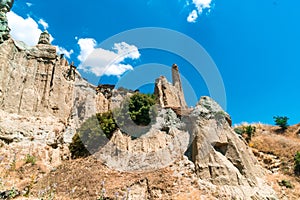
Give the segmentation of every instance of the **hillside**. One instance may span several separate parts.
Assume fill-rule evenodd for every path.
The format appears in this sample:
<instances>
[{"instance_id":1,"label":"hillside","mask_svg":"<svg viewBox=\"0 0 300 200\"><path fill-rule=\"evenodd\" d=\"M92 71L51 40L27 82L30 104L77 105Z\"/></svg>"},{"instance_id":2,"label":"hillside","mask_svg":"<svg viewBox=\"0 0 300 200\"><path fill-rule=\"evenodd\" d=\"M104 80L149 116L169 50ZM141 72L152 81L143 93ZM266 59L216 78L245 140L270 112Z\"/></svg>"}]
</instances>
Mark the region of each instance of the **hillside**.
<instances>
[{"instance_id":1,"label":"hillside","mask_svg":"<svg viewBox=\"0 0 300 200\"><path fill-rule=\"evenodd\" d=\"M268 170L268 179L272 184L273 187L279 195L280 199L300 199L300 177L295 176L294 169L294 157L296 152L300 152L300 124L290 126L283 132L280 127L276 126L261 124L252 124L250 125L257 128L249 144L253 149L254 154L259 160L261 165ZM283 181L288 181L292 184L292 188L288 188L279 184ZM241 126L248 126L248 124L244 124L246 125Z\"/></svg>"}]
</instances>

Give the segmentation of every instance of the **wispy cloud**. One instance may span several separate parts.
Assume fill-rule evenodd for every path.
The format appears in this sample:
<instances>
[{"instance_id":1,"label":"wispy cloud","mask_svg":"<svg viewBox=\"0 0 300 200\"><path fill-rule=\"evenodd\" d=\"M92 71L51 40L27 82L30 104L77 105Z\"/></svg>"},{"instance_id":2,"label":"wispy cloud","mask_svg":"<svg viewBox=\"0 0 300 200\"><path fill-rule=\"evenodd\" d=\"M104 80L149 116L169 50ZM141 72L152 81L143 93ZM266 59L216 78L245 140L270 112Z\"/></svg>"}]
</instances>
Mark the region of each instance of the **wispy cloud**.
<instances>
[{"instance_id":1,"label":"wispy cloud","mask_svg":"<svg viewBox=\"0 0 300 200\"><path fill-rule=\"evenodd\" d=\"M31 7L33 4L29 2L28 2L25 4L29 7Z\"/></svg>"},{"instance_id":2,"label":"wispy cloud","mask_svg":"<svg viewBox=\"0 0 300 200\"><path fill-rule=\"evenodd\" d=\"M212 1L214 0L192 0L192 5L196 8L192 10L187 18L187 21L191 23L195 23L200 15L205 11L206 9L209 13L212 5ZM186 4L190 5L189 2Z\"/></svg>"},{"instance_id":3,"label":"wispy cloud","mask_svg":"<svg viewBox=\"0 0 300 200\"><path fill-rule=\"evenodd\" d=\"M48 29L49 27L48 23L44 20L42 19L41 18L38 22L39 24L43 26L44 30Z\"/></svg>"},{"instance_id":4,"label":"wispy cloud","mask_svg":"<svg viewBox=\"0 0 300 200\"><path fill-rule=\"evenodd\" d=\"M81 51L78 59L81 63L78 69L82 69L83 71L90 72L98 76L106 75L109 76L120 76L129 70L133 70L133 68L130 64L126 64L125 61L127 59L135 60L141 57L137 47L133 45L130 45L124 42L114 44L113 48L110 50L100 48L96 48L97 42L92 38L82 38L78 40L78 44L80 47Z\"/></svg>"}]
</instances>

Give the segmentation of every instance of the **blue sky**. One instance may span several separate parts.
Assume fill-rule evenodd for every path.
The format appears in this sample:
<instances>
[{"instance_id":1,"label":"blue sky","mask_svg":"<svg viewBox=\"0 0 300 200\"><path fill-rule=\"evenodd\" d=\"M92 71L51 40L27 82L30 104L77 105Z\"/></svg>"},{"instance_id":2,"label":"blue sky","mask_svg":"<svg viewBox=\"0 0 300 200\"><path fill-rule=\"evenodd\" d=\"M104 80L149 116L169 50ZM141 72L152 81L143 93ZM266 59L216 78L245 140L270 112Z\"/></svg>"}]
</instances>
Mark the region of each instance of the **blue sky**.
<instances>
[{"instance_id":1,"label":"blue sky","mask_svg":"<svg viewBox=\"0 0 300 200\"><path fill-rule=\"evenodd\" d=\"M246 0L242 1L232 0L223 1L219 0L137 0L123 1L119 0L83 1L75 0L71 1L61 0L46 1L34 0L23 1L16 0L9 18L13 37L30 45L34 45L41 31L46 28L53 37L52 44L57 46L60 52L65 54L69 61L74 61L82 75L94 84L100 83L116 83L124 74L128 73L138 66L150 63L157 63L170 66L174 63L178 64L183 75L195 90L197 98L204 95L209 95L206 83L201 76L195 74L191 65L187 60L169 52L152 49L141 49L135 44L124 41L118 41L109 48L98 48L100 43L110 37L127 30L144 27L159 27L178 31L192 38L203 46L215 63L223 79L227 98L227 111L232 117L234 123L246 122L254 122L273 123L272 116L277 115L289 116L291 124L299 123L300 100L300 81L298 77L300 73L300 58L299 54L300 40L299 12L300 2L295 0ZM101 59L96 61L104 66L107 58L117 60L109 70L103 70L100 65L87 68L84 64L89 54L97 48ZM187 98L190 105L194 104L196 100ZM173 42L180 45L180 41Z\"/></svg>"}]
</instances>

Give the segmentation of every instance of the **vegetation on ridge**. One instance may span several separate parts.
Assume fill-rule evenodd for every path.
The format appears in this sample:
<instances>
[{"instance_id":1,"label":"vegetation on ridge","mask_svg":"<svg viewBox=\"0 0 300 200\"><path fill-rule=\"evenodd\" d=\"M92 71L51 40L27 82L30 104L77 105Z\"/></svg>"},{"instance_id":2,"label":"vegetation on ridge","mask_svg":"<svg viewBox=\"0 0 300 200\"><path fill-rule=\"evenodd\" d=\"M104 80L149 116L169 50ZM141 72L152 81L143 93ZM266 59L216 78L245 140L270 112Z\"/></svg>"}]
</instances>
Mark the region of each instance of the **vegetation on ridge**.
<instances>
[{"instance_id":1,"label":"vegetation on ridge","mask_svg":"<svg viewBox=\"0 0 300 200\"><path fill-rule=\"evenodd\" d=\"M73 138L69 148L73 158L84 157L88 156L96 152L109 141L117 129L120 128L122 132L126 133L134 138L138 137L144 133L149 130L149 124L154 121L156 113L154 106L156 102L156 99L154 95L147 94L135 93L129 98L125 100L120 108L101 114L97 114L91 117L85 121L77 131Z\"/></svg>"},{"instance_id":2,"label":"vegetation on ridge","mask_svg":"<svg viewBox=\"0 0 300 200\"><path fill-rule=\"evenodd\" d=\"M289 118L285 116L274 116L273 118L275 122L275 126L276 125L280 127L282 131L285 131L288 127L289 126L288 123Z\"/></svg>"}]
</instances>

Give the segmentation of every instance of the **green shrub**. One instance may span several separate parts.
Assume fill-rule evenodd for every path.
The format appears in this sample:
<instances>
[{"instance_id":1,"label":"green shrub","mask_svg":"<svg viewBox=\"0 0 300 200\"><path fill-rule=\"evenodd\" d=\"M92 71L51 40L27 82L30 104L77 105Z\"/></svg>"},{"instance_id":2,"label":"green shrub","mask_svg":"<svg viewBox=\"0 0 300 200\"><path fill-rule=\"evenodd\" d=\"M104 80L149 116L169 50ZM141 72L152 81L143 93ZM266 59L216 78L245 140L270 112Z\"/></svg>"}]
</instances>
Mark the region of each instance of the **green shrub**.
<instances>
[{"instance_id":1,"label":"green shrub","mask_svg":"<svg viewBox=\"0 0 300 200\"><path fill-rule=\"evenodd\" d=\"M121 108L114 110L114 116L116 120L117 124L124 133L126 133L134 138L140 137L143 134L149 130L149 125L154 122L157 112L154 106L156 102L156 99L154 95L150 95L138 93L136 93L127 99L123 102Z\"/></svg>"},{"instance_id":2,"label":"green shrub","mask_svg":"<svg viewBox=\"0 0 300 200\"><path fill-rule=\"evenodd\" d=\"M294 171L295 175L299 176L300 174L300 152L297 152L294 158Z\"/></svg>"},{"instance_id":3,"label":"green shrub","mask_svg":"<svg viewBox=\"0 0 300 200\"><path fill-rule=\"evenodd\" d=\"M134 95L130 97L129 105L129 113L131 118L134 122L135 124L145 126L149 125L151 123L151 119L154 113L153 107L151 106L155 105L156 101L155 96L153 95L148 95L139 93L135 93Z\"/></svg>"},{"instance_id":4,"label":"green shrub","mask_svg":"<svg viewBox=\"0 0 300 200\"><path fill-rule=\"evenodd\" d=\"M244 133L244 129L239 127L235 128L234 129L234 130L237 134L242 135Z\"/></svg>"},{"instance_id":5,"label":"green shrub","mask_svg":"<svg viewBox=\"0 0 300 200\"><path fill-rule=\"evenodd\" d=\"M114 114L110 111L107 112L102 114L98 114L96 115L99 122L100 126L101 129L108 139L110 139L115 131L118 127L114 119L113 115Z\"/></svg>"},{"instance_id":6,"label":"green shrub","mask_svg":"<svg viewBox=\"0 0 300 200\"><path fill-rule=\"evenodd\" d=\"M98 151L101 147L105 145L112 136L116 129L120 127L122 131L134 137L139 137L141 133L143 133L150 128L146 126L150 124L156 113L156 111L153 106L156 101L154 96L144 94L136 93L124 101L121 108L114 110L114 112L109 111L109 112L101 114L97 114L91 117L85 121L77 131L77 132L72 139L72 143L68 146L73 157L71 158L86 157Z\"/></svg>"},{"instance_id":7,"label":"green shrub","mask_svg":"<svg viewBox=\"0 0 300 200\"><path fill-rule=\"evenodd\" d=\"M283 186L287 188L294 188L294 187L290 181L288 180L283 180L278 183L280 184L278 185Z\"/></svg>"},{"instance_id":8,"label":"green shrub","mask_svg":"<svg viewBox=\"0 0 300 200\"><path fill-rule=\"evenodd\" d=\"M30 164L35 165L36 161L36 157L29 154L27 154L25 160L26 165L28 163L32 163Z\"/></svg>"},{"instance_id":9,"label":"green shrub","mask_svg":"<svg viewBox=\"0 0 300 200\"><path fill-rule=\"evenodd\" d=\"M111 112L107 112L109 113L99 114L91 117L85 121L77 131L72 140L72 142L69 147L71 153L73 158L86 157L98 151L100 147L104 146L108 141L111 137L113 133L117 128L117 126L114 120Z\"/></svg>"},{"instance_id":10,"label":"green shrub","mask_svg":"<svg viewBox=\"0 0 300 200\"><path fill-rule=\"evenodd\" d=\"M273 118L275 122L275 125L280 126L283 131L287 129L289 125L288 126L288 122L289 118L285 116L274 116Z\"/></svg>"},{"instance_id":11,"label":"green shrub","mask_svg":"<svg viewBox=\"0 0 300 200\"><path fill-rule=\"evenodd\" d=\"M238 127L234 129L235 132L240 135L244 135L244 134L246 135L245 138L248 143L251 141L252 137L256 131L256 127L255 126L247 125L249 126Z\"/></svg>"}]
</instances>

